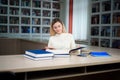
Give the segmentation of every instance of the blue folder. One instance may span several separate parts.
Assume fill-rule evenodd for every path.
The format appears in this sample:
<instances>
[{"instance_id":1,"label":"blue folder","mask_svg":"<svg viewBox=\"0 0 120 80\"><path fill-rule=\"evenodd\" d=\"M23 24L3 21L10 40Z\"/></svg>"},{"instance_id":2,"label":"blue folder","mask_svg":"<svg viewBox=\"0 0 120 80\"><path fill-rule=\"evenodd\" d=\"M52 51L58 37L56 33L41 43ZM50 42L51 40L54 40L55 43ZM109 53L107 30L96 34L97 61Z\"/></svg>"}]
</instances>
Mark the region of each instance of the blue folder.
<instances>
[{"instance_id":1,"label":"blue folder","mask_svg":"<svg viewBox=\"0 0 120 80\"><path fill-rule=\"evenodd\" d=\"M107 52L103 51L97 52L98 51L96 51L90 52L90 55L96 57L106 57L110 56Z\"/></svg>"}]
</instances>

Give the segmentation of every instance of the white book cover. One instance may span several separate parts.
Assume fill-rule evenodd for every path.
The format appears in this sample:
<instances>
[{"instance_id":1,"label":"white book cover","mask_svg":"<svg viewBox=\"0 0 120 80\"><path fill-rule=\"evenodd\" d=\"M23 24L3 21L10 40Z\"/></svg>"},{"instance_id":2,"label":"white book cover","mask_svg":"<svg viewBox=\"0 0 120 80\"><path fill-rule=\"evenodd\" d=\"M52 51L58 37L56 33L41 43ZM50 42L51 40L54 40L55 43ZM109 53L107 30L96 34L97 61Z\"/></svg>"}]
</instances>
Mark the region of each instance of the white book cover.
<instances>
[{"instance_id":1,"label":"white book cover","mask_svg":"<svg viewBox=\"0 0 120 80\"><path fill-rule=\"evenodd\" d=\"M56 55L57 54L69 54L69 50L53 50L47 49L46 51L52 52L52 53Z\"/></svg>"},{"instance_id":2,"label":"white book cover","mask_svg":"<svg viewBox=\"0 0 120 80\"><path fill-rule=\"evenodd\" d=\"M24 56L29 59L34 60L43 60L52 59L54 58L50 56L46 57L36 57L30 56L25 54Z\"/></svg>"}]
</instances>

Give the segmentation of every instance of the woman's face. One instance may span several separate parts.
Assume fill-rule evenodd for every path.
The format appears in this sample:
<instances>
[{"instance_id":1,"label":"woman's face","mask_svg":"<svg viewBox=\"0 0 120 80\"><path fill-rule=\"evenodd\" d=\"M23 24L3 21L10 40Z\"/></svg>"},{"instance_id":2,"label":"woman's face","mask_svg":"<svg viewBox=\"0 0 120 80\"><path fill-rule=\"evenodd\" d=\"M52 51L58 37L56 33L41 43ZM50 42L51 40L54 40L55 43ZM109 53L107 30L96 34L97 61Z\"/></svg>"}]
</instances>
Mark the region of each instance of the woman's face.
<instances>
[{"instance_id":1,"label":"woman's face","mask_svg":"<svg viewBox=\"0 0 120 80\"><path fill-rule=\"evenodd\" d=\"M60 22L56 22L53 26L53 30L58 34L61 34L63 29L62 24Z\"/></svg>"}]
</instances>

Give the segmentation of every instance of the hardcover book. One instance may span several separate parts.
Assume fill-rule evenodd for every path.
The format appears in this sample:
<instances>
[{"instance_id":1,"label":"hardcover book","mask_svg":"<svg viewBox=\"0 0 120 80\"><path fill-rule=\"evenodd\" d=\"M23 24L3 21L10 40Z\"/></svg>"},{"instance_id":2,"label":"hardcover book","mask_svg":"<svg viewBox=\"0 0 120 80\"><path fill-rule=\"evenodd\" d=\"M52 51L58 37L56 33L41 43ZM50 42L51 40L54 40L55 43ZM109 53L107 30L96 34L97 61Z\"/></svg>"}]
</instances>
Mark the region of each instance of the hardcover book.
<instances>
[{"instance_id":1,"label":"hardcover book","mask_svg":"<svg viewBox=\"0 0 120 80\"><path fill-rule=\"evenodd\" d=\"M39 49L35 49L37 50L29 50L25 51L25 54L36 57L45 57L48 56L46 57L50 56L48 57L53 56L55 55L51 52L45 50Z\"/></svg>"},{"instance_id":2,"label":"hardcover book","mask_svg":"<svg viewBox=\"0 0 120 80\"><path fill-rule=\"evenodd\" d=\"M42 57L35 57L30 55L24 54L25 57L32 60L42 60L53 59L53 57L52 56Z\"/></svg>"}]
</instances>

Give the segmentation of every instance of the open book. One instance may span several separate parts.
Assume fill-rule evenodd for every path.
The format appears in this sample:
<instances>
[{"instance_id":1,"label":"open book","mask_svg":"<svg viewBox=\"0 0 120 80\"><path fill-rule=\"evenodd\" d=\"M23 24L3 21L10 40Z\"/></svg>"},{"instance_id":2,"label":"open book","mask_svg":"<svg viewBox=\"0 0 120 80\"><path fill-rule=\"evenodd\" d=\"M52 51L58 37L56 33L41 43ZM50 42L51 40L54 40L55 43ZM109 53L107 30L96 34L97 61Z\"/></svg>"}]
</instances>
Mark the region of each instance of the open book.
<instances>
[{"instance_id":1,"label":"open book","mask_svg":"<svg viewBox=\"0 0 120 80\"><path fill-rule=\"evenodd\" d=\"M71 52L84 48L86 47L79 47L74 49L68 50L53 50L47 49L46 51L52 52L54 55L54 57L69 57Z\"/></svg>"},{"instance_id":2,"label":"open book","mask_svg":"<svg viewBox=\"0 0 120 80\"><path fill-rule=\"evenodd\" d=\"M69 56L69 51L65 50L53 50L47 49L46 51L52 52L54 55L54 57L69 57L70 55Z\"/></svg>"}]
</instances>

